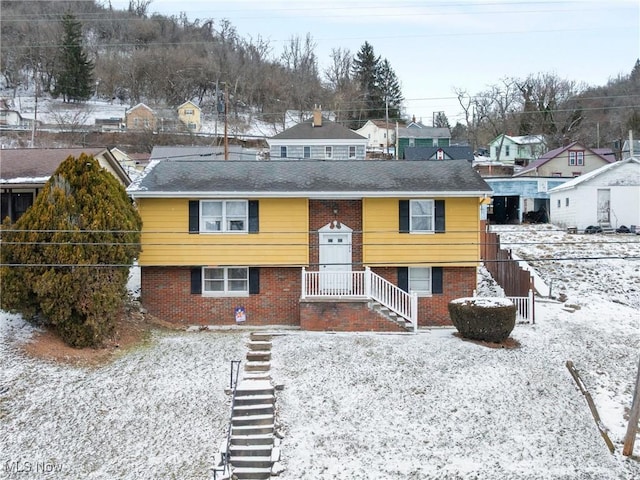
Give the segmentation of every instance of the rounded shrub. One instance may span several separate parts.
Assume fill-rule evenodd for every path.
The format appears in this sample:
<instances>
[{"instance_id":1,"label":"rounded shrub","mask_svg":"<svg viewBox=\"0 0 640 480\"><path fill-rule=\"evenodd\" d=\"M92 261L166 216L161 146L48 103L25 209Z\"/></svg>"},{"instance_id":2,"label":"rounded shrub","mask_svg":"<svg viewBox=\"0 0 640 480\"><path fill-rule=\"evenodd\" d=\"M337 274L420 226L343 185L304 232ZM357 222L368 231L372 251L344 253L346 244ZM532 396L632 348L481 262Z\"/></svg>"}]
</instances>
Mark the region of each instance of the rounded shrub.
<instances>
[{"instance_id":1,"label":"rounded shrub","mask_svg":"<svg viewBox=\"0 0 640 480\"><path fill-rule=\"evenodd\" d=\"M516 314L516 307L509 299L500 297L468 297L452 300L448 305L449 314L452 322L460 334L465 338L498 343L507 339L515 326Z\"/></svg>"}]
</instances>

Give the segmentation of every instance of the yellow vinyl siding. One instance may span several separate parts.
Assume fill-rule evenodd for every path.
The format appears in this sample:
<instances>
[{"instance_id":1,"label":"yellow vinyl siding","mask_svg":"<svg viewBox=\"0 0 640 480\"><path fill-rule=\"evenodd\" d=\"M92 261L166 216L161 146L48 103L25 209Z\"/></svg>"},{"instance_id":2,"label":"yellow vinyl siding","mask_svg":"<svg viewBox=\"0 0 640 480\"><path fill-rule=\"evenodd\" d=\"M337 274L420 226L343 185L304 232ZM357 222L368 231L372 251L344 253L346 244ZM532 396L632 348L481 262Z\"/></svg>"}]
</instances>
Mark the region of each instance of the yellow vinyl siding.
<instances>
[{"instance_id":1,"label":"yellow vinyl siding","mask_svg":"<svg viewBox=\"0 0 640 480\"><path fill-rule=\"evenodd\" d=\"M308 264L308 199L259 199L259 233L211 233L189 234L189 199L174 199L140 198L137 202L139 211L143 220L142 251L139 261L141 266L184 265L230 266L303 265Z\"/></svg>"},{"instance_id":2,"label":"yellow vinyl siding","mask_svg":"<svg viewBox=\"0 0 640 480\"><path fill-rule=\"evenodd\" d=\"M363 261L365 265L406 265L426 264L436 266L475 266L480 258L479 205L477 198L445 198L445 233L399 233L399 199L377 198L363 199Z\"/></svg>"}]
</instances>

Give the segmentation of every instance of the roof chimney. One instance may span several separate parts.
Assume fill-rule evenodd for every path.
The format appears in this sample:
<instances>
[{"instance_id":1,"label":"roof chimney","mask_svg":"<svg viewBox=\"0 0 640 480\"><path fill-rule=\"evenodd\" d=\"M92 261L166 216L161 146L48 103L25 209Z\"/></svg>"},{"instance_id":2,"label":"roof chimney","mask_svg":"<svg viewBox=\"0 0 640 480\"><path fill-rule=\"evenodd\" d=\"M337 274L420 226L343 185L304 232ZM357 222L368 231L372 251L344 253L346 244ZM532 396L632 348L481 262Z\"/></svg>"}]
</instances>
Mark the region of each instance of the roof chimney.
<instances>
[{"instance_id":1,"label":"roof chimney","mask_svg":"<svg viewBox=\"0 0 640 480\"><path fill-rule=\"evenodd\" d=\"M322 119L321 106L315 105L314 107L313 114L313 118L312 127L321 127L322 125Z\"/></svg>"}]
</instances>

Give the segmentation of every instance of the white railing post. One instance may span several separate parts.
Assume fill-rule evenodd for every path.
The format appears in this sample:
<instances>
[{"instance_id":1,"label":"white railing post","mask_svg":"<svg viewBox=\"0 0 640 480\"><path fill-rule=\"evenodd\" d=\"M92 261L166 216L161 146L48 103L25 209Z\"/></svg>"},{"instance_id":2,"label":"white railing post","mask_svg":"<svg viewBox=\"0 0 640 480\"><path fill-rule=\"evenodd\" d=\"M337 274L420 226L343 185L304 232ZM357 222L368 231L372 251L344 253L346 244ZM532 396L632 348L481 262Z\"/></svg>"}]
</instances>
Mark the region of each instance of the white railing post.
<instances>
[{"instance_id":1,"label":"white railing post","mask_svg":"<svg viewBox=\"0 0 640 480\"><path fill-rule=\"evenodd\" d=\"M412 293L410 301L411 305L411 320L413 324L413 329L414 333L417 333L418 327L418 297L416 293Z\"/></svg>"},{"instance_id":2,"label":"white railing post","mask_svg":"<svg viewBox=\"0 0 640 480\"><path fill-rule=\"evenodd\" d=\"M306 268L302 266L301 289L301 298L305 300L307 292L306 283Z\"/></svg>"},{"instance_id":3,"label":"white railing post","mask_svg":"<svg viewBox=\"0 0 640 480\"><path fill-rule=\"evenodd\" d=\"M371 270L369 266L365 267L364 280L364 294L367 298L371 298Z\"/></svg>"},{"instance_id":4,"label":"white railing post","mask_svg":"<svg viewBox=\"0 0 640 480\"><path fill-rule=\"evenodd\" d=\"M528 314L531 320L532 324L535 324L535 315L534 296L533 289L529 289L529 297Z\"/></svg>"}]
</instances>

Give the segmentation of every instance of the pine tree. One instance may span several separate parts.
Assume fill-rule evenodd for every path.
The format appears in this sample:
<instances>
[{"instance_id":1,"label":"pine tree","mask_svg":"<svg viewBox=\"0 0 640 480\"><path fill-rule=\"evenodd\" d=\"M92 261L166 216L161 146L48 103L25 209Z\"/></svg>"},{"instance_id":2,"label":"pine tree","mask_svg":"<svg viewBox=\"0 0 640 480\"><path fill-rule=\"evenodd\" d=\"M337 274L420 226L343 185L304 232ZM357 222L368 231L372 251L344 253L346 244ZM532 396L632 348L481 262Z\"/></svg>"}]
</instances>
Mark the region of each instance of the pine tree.
<instances>
[{"instance_id":1,"label":"pine tree","mask_svg":"<svg viewBox=\"0 0 640 480\"><path fill-rule=\"evenodd\" d=\"M357 119L359 128L367 119L385 119L387 115L387 100L390 119L399 119L403 98L399 82L396 75L387 59L382 60L375 55L373 48L366 40L353 61L353 76L360 90L362 99L360 111Z\"/></svg>"},{"instance_id":2,"label":"pine tree","mask_svg":"<svg viewBox=\"0 0 640 480\"><path fill-rule=\"evenodd\" d=\"M384 101L381 97L378 85L378 73L380 58L375 56L372 45L365 41L361 48L358 52L353 62L353 76L360 90L361 97L360 108L357 119L359 123L358 127L362 126L368 119L374 118L384 118L384 108L380 108Z\"/></svg>"},{"instance_id":3,"label":"pine tree","mask_svg":"<svg viewBox=\"0 0 640 480\"><path fill-rule=\"evenodd\" d=\"M52 94L56 97L62 95L64 101L83 101L91 98L93 81L92 77L94 66L93 62L89 61L87 55L82 46L82 25L72 14L68 13L62 18L63 34L62 43L59 54L59 68L55 76L55 85Z\"/></svg>"},{"instance_id":4,"label":"pine tree","mask_svg":"<svg viewBox=\"0 0 640 480\"><path fill-rule=\"evenodd\" d=\"M400 85L397 77L388 60L386 58L379 64L378 71L378 88L379 88L386 107L388 101L388 118L391 120L399 120L400 118L402 103L404 99L402 94Z\"/></svg>"},{"instance_id":5,"label":"pine tree","mask_svg":"<svg viewBox=\"0 0 640 480\"><path fill-rule=\"evenodd\" d=\"M445 128L450 129L450 125L447 117L445 113L443 112L437 112L434 118L434 125L432 126L439 128Z\"/></svg>"},{"instance_id":6,"label":"pine tree","mask_svg":"<svg viewBox=\"0 0 640 480\"><path fill-rule=\"evenodd\" d=\"M111 331L118 315L122 310L129 268L140 252L140 231L142 223L123 186L92 157L82 154L78 158L70 157L62 163L37 197L34 203L13 226L3 225L2 267L0 277L3 288L1 299L2 309L20 313L27 319L36 319L55 329L66 343L78 347L99 345Z\"/></svg>"}]
</instances>

